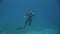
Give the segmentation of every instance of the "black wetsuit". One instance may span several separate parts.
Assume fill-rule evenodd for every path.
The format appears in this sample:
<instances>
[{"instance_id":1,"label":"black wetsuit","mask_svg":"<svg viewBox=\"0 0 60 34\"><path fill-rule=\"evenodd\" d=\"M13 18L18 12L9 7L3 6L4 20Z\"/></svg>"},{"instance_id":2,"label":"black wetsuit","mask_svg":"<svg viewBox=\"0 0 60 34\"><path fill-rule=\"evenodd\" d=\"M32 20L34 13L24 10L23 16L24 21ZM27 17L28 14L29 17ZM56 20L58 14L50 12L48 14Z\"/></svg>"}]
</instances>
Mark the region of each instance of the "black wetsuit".
<instances>
[{"instance_id":1,"label":"black wetsuit","mask_svg":"<svg viewBox=\"0 0 60 34\"><path fill-rule=\"evenodd\" d=\"M32 20L32 16L34 16L33 12L29 12L27 15L28 17L26 22L25 23L24 27L26 27L27 23L30 27L31 26Z\"/></svg>"}]
</instances>

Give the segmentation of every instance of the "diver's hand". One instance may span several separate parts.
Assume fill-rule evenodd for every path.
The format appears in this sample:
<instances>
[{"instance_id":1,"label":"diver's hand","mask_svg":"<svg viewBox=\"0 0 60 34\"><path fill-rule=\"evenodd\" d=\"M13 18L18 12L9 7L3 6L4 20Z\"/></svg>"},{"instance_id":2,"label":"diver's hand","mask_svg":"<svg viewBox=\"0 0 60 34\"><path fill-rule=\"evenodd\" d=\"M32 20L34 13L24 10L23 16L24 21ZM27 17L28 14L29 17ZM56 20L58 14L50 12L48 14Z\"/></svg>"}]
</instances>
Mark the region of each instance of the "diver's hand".
<instances>
[{"instance_id":1,"label":"diver's hand","mask_svg":"<svg viewBox=\"0 0 60 34\"><path fill-rule=\"evenodd\" d=\"M24 14L24 19L26 17Z\"/></svg>"},{"instance_id":2,"label":"diver's hand","mask_svg":"<svg viewBox=\"0 0 60 34\"><path fill-rule=\"evenodd\" d=\"M24 17L27 17L28 15L29 14L25 14Z\"/></svg>"}]
</instances>

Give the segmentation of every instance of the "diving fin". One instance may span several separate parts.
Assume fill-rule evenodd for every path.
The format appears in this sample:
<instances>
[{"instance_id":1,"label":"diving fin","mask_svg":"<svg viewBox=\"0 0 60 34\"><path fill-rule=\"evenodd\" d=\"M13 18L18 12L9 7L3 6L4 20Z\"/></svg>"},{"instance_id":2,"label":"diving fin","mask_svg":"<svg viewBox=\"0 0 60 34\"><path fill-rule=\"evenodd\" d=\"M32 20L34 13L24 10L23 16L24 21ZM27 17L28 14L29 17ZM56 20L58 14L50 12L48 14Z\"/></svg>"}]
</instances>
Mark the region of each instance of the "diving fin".
<instances>
[{"instance_id":1,"label":"diving fin","mask_svg":"<svg viewBox=\"0 0 60 34\"><path fill-rule=\"evenodd\" d=\"M18 27L20 28L16 28L16 30L20 30L25 28L23 27Z\"/></svg>"}]
</instances>

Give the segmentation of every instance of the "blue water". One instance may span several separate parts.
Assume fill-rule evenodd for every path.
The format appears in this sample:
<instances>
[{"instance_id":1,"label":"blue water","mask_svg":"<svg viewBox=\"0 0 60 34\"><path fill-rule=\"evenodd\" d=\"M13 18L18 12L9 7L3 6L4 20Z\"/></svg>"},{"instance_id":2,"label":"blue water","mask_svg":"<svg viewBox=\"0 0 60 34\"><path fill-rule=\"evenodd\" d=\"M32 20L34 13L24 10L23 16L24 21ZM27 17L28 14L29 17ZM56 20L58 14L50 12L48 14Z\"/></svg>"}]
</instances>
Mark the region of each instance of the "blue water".
<instances>
[{"instance_id":1,"label":"blue water","mask_svg":"<svg viewBox=\"0 0 60 34\"><path fill-rule=\"evenodd\" d=\"M0 0L0 34L59 34L60 30L60 0ZM33 18L31 27L27 27L27 28L20 31L21 30L17 31L16 32L16 28L24 25L24 23L26 20L26 18L24 18L25 13L26 15L27 9L28 11L31 7L34 11L35 12L35 16Z\"/></svg>"}]
</instances>

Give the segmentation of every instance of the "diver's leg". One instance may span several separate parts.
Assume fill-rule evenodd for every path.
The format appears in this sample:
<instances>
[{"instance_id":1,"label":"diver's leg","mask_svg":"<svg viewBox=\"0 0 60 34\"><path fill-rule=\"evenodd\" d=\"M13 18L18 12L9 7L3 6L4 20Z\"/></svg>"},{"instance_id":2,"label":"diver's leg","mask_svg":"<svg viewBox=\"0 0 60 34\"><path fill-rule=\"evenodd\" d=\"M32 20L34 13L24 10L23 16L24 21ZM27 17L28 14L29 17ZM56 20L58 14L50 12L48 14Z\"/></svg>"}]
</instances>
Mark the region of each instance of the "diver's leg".
<instances>
[{"instance_id":1,"label":"diver's leg","mask_svg":"<svg viewBox=\"0 0 60 34\"><path fill-rule=\"evenodd\" d=\"M30 18L28 17L27 21L25 22L24 27L21 27L15 29L18 30L25 28Z\"/></svg>"},{"instance_id":2,"label":"diver's leg","mask_svg":"<svg viewBox=\"0 0 60 34\"><path fill-rule=\"evenodd\" d=\"M29 26L31 26L32 20L32 16L29 21Z\"/></svg>"},{"instance_id":3,"label":"diver's leg","mask_svg":"<svg viewBox=\"0 0 60 34\"><path fill-rule=\"evenodd\" d=\"M26 22L25 22L24 27L24 29L29 21L30 17L29 16Z\"/></svg>"}]
</instances>

